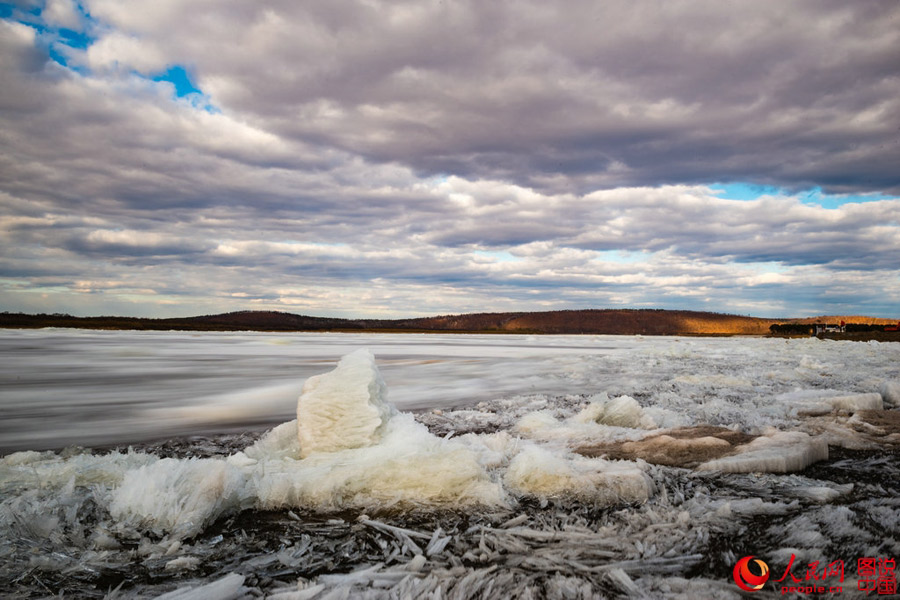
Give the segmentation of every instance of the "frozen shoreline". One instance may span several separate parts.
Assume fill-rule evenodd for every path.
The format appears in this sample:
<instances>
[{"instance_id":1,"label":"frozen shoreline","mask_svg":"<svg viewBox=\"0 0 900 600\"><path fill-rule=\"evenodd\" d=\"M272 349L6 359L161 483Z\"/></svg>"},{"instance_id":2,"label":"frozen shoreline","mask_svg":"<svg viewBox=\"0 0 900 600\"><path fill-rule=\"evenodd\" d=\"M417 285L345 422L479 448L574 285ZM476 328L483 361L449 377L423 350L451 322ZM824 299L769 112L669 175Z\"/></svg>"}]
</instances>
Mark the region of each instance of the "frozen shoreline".
<instances>
[{"instance_id":1,"label":"frozen shoreline","mask_svg":"<svg viewBox=\"0 0 900 600\"><path fill-rule=\"evenodd\" d=\"M158 538L122 540L119 550L88 558L58 547L52 563L11 564L0 580L0 592L15 597L43 597L50 591L69 590L66 597L99 598L124 582L116 598L154 598L162 593L231 582L236 597L274 597L304 589L305 593L283 598L319 598L342 588L353 597L385 598L404 591L417 598L441 588L444 597L490 598L499 585L512 597L548 597L569 590L583 590L612 597L739 598L730 573L737 558L752 554L783 570L790 552L796 552L799 562L844 560L849 564L861 556L897 554L896 523L900 510L900 454L895 450L837 450L833 457L794 476L773 476L697 474L679 468L653 467L650 472L659 492L646 503L603 508L573 500L523 501L513 510L486 511L426 510L369 514L360 510L321 512L285 509L277 511L245 511L216 521L198 536L178 544ZM822 487L836 491L837 498L823 503ZM855 581L848 578L845 589L855 589Z\"/></svg>"},{"instance_id":2,"label":"frozen shoreline","mask_svg":"<svg viewBox=\"0 0 900 600\"><path fill-rule=\"evenodd\" d=\"M395 594L485 597L499 585L513 597L565 596L582 592L612 596L737 597L729 570L742 555L759 555L777 571L792 554L802 563L900 555L900 462L897 399L898 355L890 348L815 341L758 341L749 348L714 340L674 339L595 350L560 338L556 350L519 338L524 348L499 349L508 379L540 369L542 384L566 393L500 394L460 408L439 407L400 416L382 438L350 437L349 447L302 459L297 446L297 426L287 423L262 436L247 433L176 439L135 446L134 451L19 453L0 458L0 593L37 598L62 589L98 599L121 583L118 597L153 597L176 589L212 585L222 598L266 594L284 598L320 598L332 592L377 598ZM698 451L692 443L719 453L706 471L699 460L670 462L676 446L693 459ZM415 369L446 363L410 358L406 347L403 362ZM619 460L607 461L577 455L588 447ZM470 358L472 348L451 346ZM365 387L368 376L354 375Z\"/></svg>"}]
</instances>

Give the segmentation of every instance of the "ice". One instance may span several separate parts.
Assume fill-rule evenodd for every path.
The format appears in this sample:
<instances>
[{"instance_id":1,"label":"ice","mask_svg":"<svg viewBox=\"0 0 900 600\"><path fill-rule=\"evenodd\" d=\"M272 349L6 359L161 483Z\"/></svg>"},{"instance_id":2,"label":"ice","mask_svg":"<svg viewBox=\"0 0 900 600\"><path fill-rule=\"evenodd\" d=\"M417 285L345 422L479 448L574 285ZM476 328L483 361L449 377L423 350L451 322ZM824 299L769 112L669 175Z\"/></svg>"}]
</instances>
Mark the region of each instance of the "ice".
<instances>
[{"instance_id":1,"label":"ice","mask_svg":"<svg viewBox=\"0 0 900 600\"><path fill-rule=\"evenodd\" d=\"M503 481L515 492L540 498L570 496L589 500L601 505L641 502L646 501L652 493L651 481L637 464L590 459L568 453L557 452L534 445L530 445L512 459Z\"/></svg>"},{"instance_id":2,"label":"ice","mask_svg":"<svg viewBox=\"0 0 900 600\"><path fill-rule=\"evenodd\" d=\"M150 464L158 460L155 456L139 452L113 453L100 457L87 453L78 453L62 455L51 452L29 452L14 453L0 459L0 490L62 487L68 485L93 485L114 486L119 484L127 471Z\"/></svg>"},{"instance_id":3,"label":"ice","mask_svg":"<svg viewBox=\"0 0 900 600\"><path fill-rule=\"evenodd\" d=\"M381 439L387 422L394 410L386 402L386 386L375 364L374 355L368 349L360 349L342 358L337 367L331 372L309 378L304 385L297 407L298 433L301 449L301 458L316 452L330 452L373 445Z\"/></svg>"},{"instance_id":4,"label":"ice","mask_svg":"<svg viewBox=\"0 0 900 600\"><path fill-rule=\"evenodd\" d=\"M548 411L537 411L524 416L517 422L515 427L518 432L531 436L537 436L558 429L560 425L556 418Z\"/></svg>"},{"instance_id":5,"label":"ice","mask_svg":"<svg viewBox=\"0 0 900 600\"><path fill-rule=\"evenodd\" d=\"M765 472L784 473L799 471L816 462L828 459L828 444L822 439L812 437L802 432L773 432L766 436L760 437L747 444L737 448L737 454L705 462L698 466L698 470L712 470L733 473Z\"/></svg>"},{"instance_id":6,"label":"ice","mask_svg":"<svg viewBox=\"0 0 900 600\"><path fill-rule=\"evenodd\" d=\"M621 396L610 400L608 394L604 393L591 398L591 403L573 418L578 422L585 423L592 422L605 425L623 427L653 429L656 425L651 418L645 416L639 403L629 396Z\"/></svg>"},{"instance_id":7,"label":"ice","mask_svg":"<svg viewBox=\"0 0 900 600\"><path fill-rule=\"evenodd\" d=\"M888 406L900 408L900 380L895 381L884 381L881 386L880 391L884 401Z\"/></svg>"},{"instance_id":8,"label":"ice","mask_svg":"<svg viewBox=\"0 0 900 600\"><path fill-rule=\"evenodd\" d=\"M846 395L829 398L828 401L833 410L840 410L850 412L857 412L863 410L881 410L883 407L882 395L878 393L867 393L863 394L856 394Z\"/></svg>"},{"instance_id":9,"label":"ice","mask_svg":"<svg viewBox=\"0 0 900 600\"><path fill-rule=\"evenodd\" d=\"M510 597L734 597L730 569L747 544L779 572L795 550L799 561L896 555L900 546L892 533L900 524L897 388L900 378L900 345L754 338L719 339L481 336L303 336L274 336L285 350L278 371L299 352L311 357L301 369L302 377L334 367L338 356L369 344L378 351L378 365L365 351L347 358L302 393L328 427L308 432L321 447L305 453L297 419L262 431L251 389L261 390L267 407L276 407L278 393L302 387L299 378L259 378L253 385L203 392L210 418L250 418L257 432L141 446L142 451L105 449L38 452L42 442L0 459L0 596L77 595L82 588L98 598L122 580L125 588L109 597L148 598L164 593L294 598L487 597L501 591ZM204 411L179 413L141 393L138 413L187 417L191 424L205 420ZM240 336L198 336L206 352L235 352ZM415 414L394 411L383 392L389 383L391 397L427 409ZM4 414L5 431L14 432L25 407ZM132 351L147 354L162 336L147 336ZM67 439L48 421L46 439ZM277 413L265 426L293 418ZM250 346L271 345L261 333ZM111 421L93 423L97 437ZM298 403L296 390L284 415ZM208 378L219 376L214 360Z\"/></svg>"},{"instance_id":10,"label":"ice","mask_svg":"<svg viewBox=\"0 0 900 600\"><path fill-rule=\"evenodd\" d=\"M164 458L152 464L127 472L120 486L114 491L109 509L112 516L119 521L148 529L160 535L170 533L176 538L194 536L222 514L251 506L250 490L246 489L246 476L237 468L222 459L180 459Z\"/></svg>"},{"instance_id":11,"label":"ice","mask_svg":"<svg viewBox=\"0 0 900 600\"><path fill-rule=\"evenodd\" d=\"M185 586L171 592L158 596L154 600L235 600L245 597L249 589L244 586L245 577L236 573L232 573L208 584L196 586Z\"/></svg>"},{"instance_id":12,"label":"ice","mask_svg":"<svg viewBox=\"0 0 900 600\"><path fill-rule=\"evenodd\" d=\"M527 413L515 422L513 430L524 437L535 440L573 447L605 441L639 439L647 432L637 427L651 428L655 426L652 420L643 414L640 406L631 397L620 397L610 401L606 395L593 396L591 403L576 413L571 410L541 410ZM560 420L556 415L565 416Z\"/></svg>"},{"instance_id":13,"label":"ice","mask_svg":"<svg viewBox=\"0 0 900 600\"><path fill-rule=\"evenodd\" d=\"M391 418L386 425L381 443L363 448L354 448L327 453L314 453L301 460L279 457L290 452L284 448L271 446L273 459L262 455L249 470L250 484L255 488L260 508L276 508L292 506L308 506L323 509L354 507L384 508L400 506L453 504L497 505L503 501L503 492L499 485L491 480L474 452L461 442L439 438L430 433L410 415L402 413ZM254 451L270 443L265 438Z\"/></svg>"}]
</instances>

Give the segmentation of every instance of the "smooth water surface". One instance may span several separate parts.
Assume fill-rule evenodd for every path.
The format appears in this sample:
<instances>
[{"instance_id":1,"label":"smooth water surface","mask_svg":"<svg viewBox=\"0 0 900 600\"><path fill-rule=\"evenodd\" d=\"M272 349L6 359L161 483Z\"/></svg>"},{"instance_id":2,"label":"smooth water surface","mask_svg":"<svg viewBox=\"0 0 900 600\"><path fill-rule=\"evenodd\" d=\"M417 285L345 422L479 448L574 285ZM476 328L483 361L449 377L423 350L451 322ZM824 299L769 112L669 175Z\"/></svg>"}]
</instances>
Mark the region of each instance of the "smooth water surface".
<instances>
[{"instance_id":1,"label":"smooth water surface","mask_svg":"<svg viewBox=\"0 0 900 600\"><path fill-rule=\"evenodd\" d=\"M390 392L390 400L403 410L457 406L506 395L570 392L553 374L575 357L610 353L633 345L638 338L580 336L294 333L223 333L45 330L0 330L0 453L23 449L53 449L73 445L92 446L134 443L171 436L230 431L277 424L293 417L298 396L306 377L330 370L341 356L361 347L370 348L376 356Z\"/></svg>"}]
</instances>

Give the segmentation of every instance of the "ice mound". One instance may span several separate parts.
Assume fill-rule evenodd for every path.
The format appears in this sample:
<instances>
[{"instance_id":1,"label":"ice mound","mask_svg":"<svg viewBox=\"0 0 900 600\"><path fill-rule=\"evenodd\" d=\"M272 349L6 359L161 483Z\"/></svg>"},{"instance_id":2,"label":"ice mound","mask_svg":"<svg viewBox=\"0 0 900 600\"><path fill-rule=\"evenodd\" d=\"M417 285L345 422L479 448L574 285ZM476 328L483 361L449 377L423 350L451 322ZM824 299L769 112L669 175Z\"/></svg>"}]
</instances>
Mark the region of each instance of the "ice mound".
<instances>
[{"instance_id":1,"label":"ice mound","mask_svg":"<svg viewBox=\"0 0 900 600\"><path fill-rule=\"evenodd\" d=\"M276 427L251 446L224 459L162 459L127 470L110 497L109 510L114 519L129 526L178 539L194 536L219 517L248 508L269 509L299 507L317 510L412 508L417 507L509 506L509 493L546 498L553 496L581 497L605 505L621 502L642 502L651 495L651 481L636 463L614 462L578 456L564 449L542 448L503 432L455 437L437 437L409 413L398 413L386 400L386 388L370 351L365 350L346 355L332 372L308 379L298 402L298 419ZM598 404L609 423L636 424L641 420L641 408L632 398L624 397ZM556 428L563 433L572 433L573 426L628 431L621 426L559 422L550 414L534 413L530 416L534 428ZM41 457L26 455L11 458L10 463L28 463Z\"/></svg>"},{"instance_id":2,"label":"ice mound","mask_svg":"<svg viewBox=\"0 0 900 600\"><path fill-rule=\"evenodd\" d=\"M543 435L560 427L559 421L548 411L536 411L525 415L516 423L515 428L518 432L531 436Z\"/></svg>"},{"instance_id":3,"label":"ice mound","mask_svg":"<svg viewBox=\"0 0 900 600\"><path fill-rule=\"evenodd\" d=\"M646 414L638 402L629 396L622 396L610 399L605 392L591 397L589 404L578 412L565 417L548 410L541 410L527 413L518 419L514 426L516 432L531 439L576 446L603 441L631 439L638 439L643 436L645 429L655 429L657 425L653 418Z\"/></svg>"},{"instance_id":4,"label":"ice mound","mask_svg":"<svg viewBox=\"0 0 900 600\"><path fill-rule=\"evenodd\" d=\"M643 502L650 498L652 482L636 463L619 463L597 459L590 459L566 453L555 452L547 448L530 445L513 458L503 480L509 488L517 493L541 498L556 497L573 497L592 501L606 506L624 502Z\"/></svg>"},{"instance_id":5,"label":"ice mound","mask_svg":"<svg viewBox=\"0 0 900 600\"><path fill-rule=\"evenodd\" d=\"M591 398L591 403L573 418L576 422L587 423L592 422L605 425L622 427L651 429L657 427L650 418L645 416L639 402L628 396L621 396L610 400L605 392Z\"/></svg>"},{"instance_id":6,"label":"ice mound","mask_svg":"<svg viewBox=\"0 0 900 600\"><path fill-rule=\"evenodd\" d=\"M289 435L291 427L297 428L296 421L280 426L232 462L244 464L257 497L257 507L267 509L300 506L324 509L335 509L351 507L370 508L422 505L497 505L503 502L504 494L500 485L492 481L480 463L478 455L461 442L435 437L409 414L401 413L388 420L381 442L372 446L312 454L301 460L291 459L290 454L299 450L294 436Z\"/></svg>"},{"instance_id":7,"label":"ice mound","mask_svg":"<svg viewBox=\"0 0 900 600\"><path fill-rule=\"evenodd\" d=\"M302 390L297 407L298 435L302 457L306 457L315 452L331 452L346 449L370 446L380 440L388 420L394 411L386 401L386 386L376 366L373 354L368 349L361 349L343 357L336 368L332 372L308 378Z\"/></svg>"},{"instance_id":8,"label":"ice mound","mask_svg":"<svg viewBox=\"0 0 900 600\"><path fill-rule=\"evenodd\" d=\"M811 464L828 458L828 446L825 440L819 437L812 438L804 432L775 432L755 439L749 443L738 447L733 455L705 462L698 466L696 470L719 471L733 473L768 472L775 473L784 473L802 470Z\"/></svg>"},{"instance_id":9,"label":"ice mound","mask_svg":"<svg viewBox=\"0 0 900 600\"><path fill-rule=\"evenodd\" d=\"M399 413L385 400L387 391L370 352L364 350L345 356L334 371L308 380L298 403L299 419L277 426L251 446L224 459L164 459L138 462L134 468L119 471L120 485L112 491L109 510L112 517L128 526L179 539L194 536L221 516L249 508L266 509L300 507L318 510L337 510L354 507L375 510L397 507L434 506L498 506L506 502L506 493L498 477L491 477L483 464L503 464L511 446L508 436L485 441L480 447L486 451L493 446L499 459L478 451L479 445L435 436L409 414ZM7 462L27 470L43 455L32 453L13 457Z\"/></svg>"}]
</instances>

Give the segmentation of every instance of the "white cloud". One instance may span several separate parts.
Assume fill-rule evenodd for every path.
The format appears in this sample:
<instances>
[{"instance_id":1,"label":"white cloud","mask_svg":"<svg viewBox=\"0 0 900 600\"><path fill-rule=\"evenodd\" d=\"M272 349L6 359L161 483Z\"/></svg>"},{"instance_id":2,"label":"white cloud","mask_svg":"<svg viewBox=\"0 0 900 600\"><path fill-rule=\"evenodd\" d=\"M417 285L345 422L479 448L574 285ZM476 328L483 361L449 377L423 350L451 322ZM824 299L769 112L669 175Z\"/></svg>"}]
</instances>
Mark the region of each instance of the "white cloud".
<instances>
[{"instance_id":1,"label":"white cloud","mask_svg":"<svg viewBox=\"0 0 900 600\"><path fill-rule=\"evenodd\" d=\"M114 32L104 36L91 45L87 51L87 63L92 70L101 71L109 70L124 73L136 71L144 75L150 75L166 69L168 60L156 43L144 40L134 36Z\"/></svg>"},{"instance_id":2,"label":"white cloud","mask_svg":"<svg viewBox=\"0 0 900 600\"><path fill-rule=\"evenodd\" d=\"M83 25L81 15L76 6L73 0L49 0L41 13L48 23L55 26L77 31L81 30Z\"/></svg>"}]
</instances>

